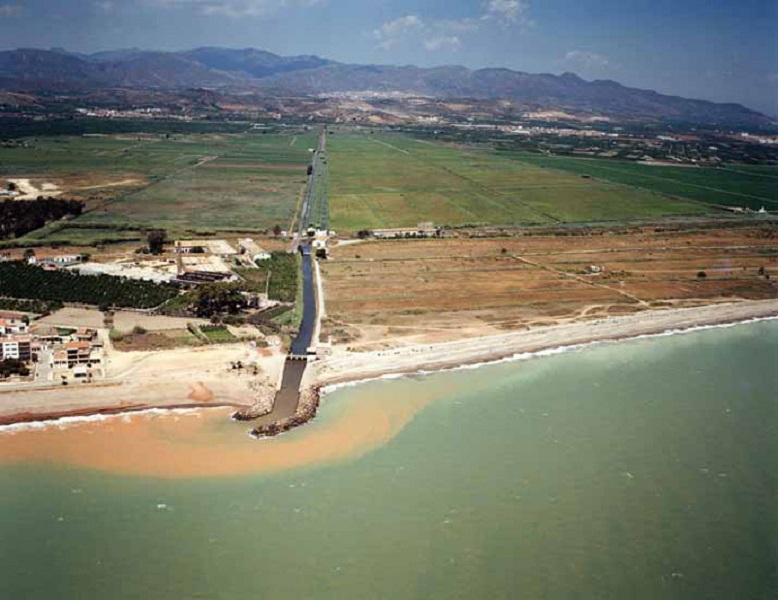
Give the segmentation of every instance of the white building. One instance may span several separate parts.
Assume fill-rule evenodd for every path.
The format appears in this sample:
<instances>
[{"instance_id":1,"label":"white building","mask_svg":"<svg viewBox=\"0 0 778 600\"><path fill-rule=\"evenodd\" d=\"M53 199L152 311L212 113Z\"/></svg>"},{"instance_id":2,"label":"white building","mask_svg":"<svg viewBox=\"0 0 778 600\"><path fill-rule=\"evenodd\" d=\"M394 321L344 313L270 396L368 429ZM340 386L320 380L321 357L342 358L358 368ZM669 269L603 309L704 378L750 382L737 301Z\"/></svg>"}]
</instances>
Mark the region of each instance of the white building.
<instances>
[{"instance_id":1,"label":"white building","mask_svg":"<svg viewBox=\"0 0 778 600\"><path fill-rule=\"evenodd\" d=\"M238 245L240 253L250 256L253 261L263 260L267 260L271 258L271 254L260 246L251 238L247 238L239 241Z\"/></svg>"},{"instance_id":2,"label":"white building","mask_svg":"<svg viewBox=\"0 0 778 600\"><path fill-rule=\"evenodd\" d=\"M21 319L4 319L0 318L0 336L15 334L23 334L28 332L28 325L24 323Z\"/></svg>"}]
</instances>

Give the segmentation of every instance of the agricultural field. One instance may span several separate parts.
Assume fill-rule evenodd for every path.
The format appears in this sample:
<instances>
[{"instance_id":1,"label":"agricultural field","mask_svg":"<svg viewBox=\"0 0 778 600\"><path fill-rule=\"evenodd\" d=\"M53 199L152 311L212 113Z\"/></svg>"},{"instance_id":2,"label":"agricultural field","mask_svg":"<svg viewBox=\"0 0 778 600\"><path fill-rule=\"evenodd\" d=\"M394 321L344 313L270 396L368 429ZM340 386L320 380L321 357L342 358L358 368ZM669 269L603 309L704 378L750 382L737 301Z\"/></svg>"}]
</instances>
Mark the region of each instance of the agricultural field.
<instances>
[{"instance_id":1,"label":"agricultural field","mask_svg":"<svg viewBox=\"0 0 778 600\"><path fill-rule=\"evenodd\" d=\"M209 343L231 343L239 340L233 334L228 329L228 328L222 325L204 325L199 328L203 335L207 338Z\"/></svg>"},{"instance_id":2,"label":"agricultural field","mask_svg":"<svg viewBox=\"0 0 778 600\"><path fill-rule=\"evenodd\" d=\"M500 238L365 242L334 248L330 260L322 262L328 320L327 332L353 348L374 349L407 343L428 343L580 319L593 319L664 307L690 306L742 299L778 298L778 231L774 223L770 226L668 231L640 228L625 230L594 229L583 235L539 235Z\"/></svg>"},{"instance_id":3,"label":"agricultural field","mask_svg":"<svg viewBox=\"0 0 778 600\"><path fill-rule=\"evenodd\" d=\"M722 168L698 168L686 166L653 166L639 163L591 158L550 156L527 153L501 153L506 156L510 156L520 163L552 169L576 175L588 175L600 181L609 182L708 204L747 208L756 211L763 207L769 212L778 211L778 167L733 165Z\"/></svg>"},{"instance_id":4,"label":"agricultural field","mask_svg":"<svg viewBox=\"0 0 778 600\"><path fill-rule=\"evenodd\" d=\"M290 222L306 179L305 172L310 160L309 148L316 145L316 133L262 134L254 132L242 134L165 135L159 134L35 138L26 140L27 147L0 148L0 178L22 180L37 189L53 191L61 197L81 199L87 204L83 215L71 221L56 223L17 242L36 244L50 242L80 244L137 238L138 229L166 228L174 235L227 231L260 231L278 224L286 228ZM135 235L124 232L135 228Z\"/></svg>"},{"instance_id":5,"label":"agricultural field","mask_svg":"<svg viewBox=\"0 0 778 600\"><path fill-rule=\"evenodd\" d=\"M376 133L357 134L337 130L328 137L329 187L331 226L337 230L355 231L363 228L408 227L426 221L453 227L471 225L551 224L565 222L622 221L637 218L704 214L713 211L708 205L673 198L656 191L642 189L616 182L597 180L504 156L484 147L435 144L398 134Z\"/></svg>"}]
</instances>

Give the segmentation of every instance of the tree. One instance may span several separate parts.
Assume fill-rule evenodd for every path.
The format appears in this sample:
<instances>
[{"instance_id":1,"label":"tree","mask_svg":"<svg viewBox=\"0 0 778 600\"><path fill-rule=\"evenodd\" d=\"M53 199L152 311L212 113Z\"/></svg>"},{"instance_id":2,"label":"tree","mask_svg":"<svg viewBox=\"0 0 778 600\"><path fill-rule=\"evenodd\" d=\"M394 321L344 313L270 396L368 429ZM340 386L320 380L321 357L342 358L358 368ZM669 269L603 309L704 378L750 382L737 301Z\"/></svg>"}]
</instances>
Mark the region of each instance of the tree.
<instances>
[{"instance_id":1,"label":"tree","mask_svg":"<svg viewBox=\"0 0 778 600\"><path fill-rule=\"evenodd\" d=\"M700 279L704 279L708 276L707 275L705 271L699 271L697 274L697 278Z\"/></svg>"},{"instance_id":2,"label":"tree","mask_svg":"<svg viewBox=\"0 0 778 600\"><path fill-rule=\"evenodd\" d=\"M35 258L35 253L33 249L29 248L26 248L24 252L24 258L25 262L29 262L31 259Z\"/></svg>"},{"instance_id":3,"label":"tree","mask_svg":"<svg viewBox=\"0 0 778 600\"><path fill-rule=\"evenodd\" d=\"M273 233L275 237L277 237L281 235L282 229L280 225L276 224L273 228Z\"/></svg>"},{"instance_id":4,"label":"tree","mask_svg":"<svg viewBox=\"0 0 778 600\"><path fill-rule=\"evenodd\" d=\"M157 255L161 254L163 252L166 239L166 231L163 229L153 229L148 232L147 237L149 250L152 254Z\"/></svg>"},{"instance_id":5,"label":"tree","mask_svg":"<svg viewBox=\"0 0 778 600\"><path fill-rule=\"evenodd\" d=\"M208 318L221 313L236 314L247 307L247 303L246 298L236 289L231 286L222 284L207 284L198 287L193 293L194 301L193 308L197 316L203 318Z\"/></svg>"}]
</instances>

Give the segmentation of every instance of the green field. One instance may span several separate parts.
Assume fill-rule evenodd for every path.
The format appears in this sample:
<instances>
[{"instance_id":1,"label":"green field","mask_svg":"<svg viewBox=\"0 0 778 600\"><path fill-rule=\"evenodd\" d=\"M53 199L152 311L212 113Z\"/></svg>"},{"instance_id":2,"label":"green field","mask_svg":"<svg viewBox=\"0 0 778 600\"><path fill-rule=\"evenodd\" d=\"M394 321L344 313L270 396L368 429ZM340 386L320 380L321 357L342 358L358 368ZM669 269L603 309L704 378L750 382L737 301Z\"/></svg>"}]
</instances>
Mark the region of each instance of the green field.
<instances>
[{"instance_id":1,"label":"green field","mask_svg":"<svg viewBox=\"0 0 778 600\"><path fill-rule=\"evenodd\" d=\"M237 339L225 326L217 325L205 325L200 327L200 331L203 333L210 343L231 343L237 341Z\"/></svg>"},{"instance_id":2,"label":"green field","mask_svg":"<svg viewBox=\"0 0 778 600\"><path fill-rule=\"evenodd\" d=\"M262 134L254 132L242 134L165 135L134 135L91 137L56 137L29 139L27 148L0 148L0 177L28 177L37 181L52 180L63 186L68 197L92 197L91 209L70 224L59 224L33 234L20 242L39 243L50 242L93 243L138 237L129 233L114 234L110 230L165 228L173 235L226 231L256 231L271 228L276 224L286 228L291 220L310 159L309 149L316 146L316 133ZM85 189L84 182L119 181L129 178L139 179L137 185Z\"/></svg>"},{"instance_id":3,"label":"green field","mask_svg":"<svg viewBox=\"0 0 778 600\"><path fill-rule=\"evenodd\" d=\"M345 134L338 132L328 137L330 210L332 228L352 231L364 228L400 227L414 226L423 220L450 226L486 224L550 224L564 222L610 221L673 215L699 215L713 210L705 205L673 198L655 191L641 189L616 182L596 180L519 160L514 156L502 156L488 149L433 144L397 134Z\"/></svg>"},{"instance_id":4,"label":"green field","mask_svg":"<svg viewBox=\"0 0 778 600\"><path fill-rule=\"evenodd\" d=\"M769 211L778 210L778 168L766 166L748 166L734 165L721 168L708 168L653 166L631 162L599 159L550 156L526 153L505 153L521 163L553 169L576 175L588 174L600 181L606 181L709 204L742 207L758 210L763 206Z\"/></svg>"}]
</instances>

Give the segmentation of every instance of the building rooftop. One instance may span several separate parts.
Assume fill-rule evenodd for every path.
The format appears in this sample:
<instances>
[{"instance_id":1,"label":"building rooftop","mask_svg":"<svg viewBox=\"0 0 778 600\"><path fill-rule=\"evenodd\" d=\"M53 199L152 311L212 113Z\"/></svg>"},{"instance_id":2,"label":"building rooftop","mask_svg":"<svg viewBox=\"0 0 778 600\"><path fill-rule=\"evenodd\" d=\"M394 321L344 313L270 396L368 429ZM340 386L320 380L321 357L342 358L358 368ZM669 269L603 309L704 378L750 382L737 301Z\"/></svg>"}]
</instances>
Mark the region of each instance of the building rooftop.
<instances>
[{"instance_id":1,"label":"building rooftop","mask_svg":"<svg viewBox=\"0 0 778 600\"><path fill-rule=\"evenodd\" d=\"M208 255L187 255L181 257L181 265L184 272L203 272L216 273L230 275L232 272L229 266L220 256Z\"/></svg>"},{"instance_id":2,"label":"building rooftop","mask_svg":"<svg viewBox=\"0 0 778 600\"><path fill-rule=\"evenodd\" d=\"M89 349L91 345L87 342L69 342L65 344L65 348L68 349Z\"/></svg>"},{"instance_id":3,"label":"building rooftop","mask_svg":"<svg viewBox=\"0 0 778 600\"><path fill-rule=\"evenodd\" d=\"M175 242L175 246L181 248L201 247L208 251L209 253L217 255L234 255L238 252L225 240L220 239L208 240L202 240L178 240Z\"/></svg>"}]
</instances>

